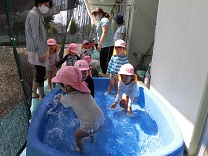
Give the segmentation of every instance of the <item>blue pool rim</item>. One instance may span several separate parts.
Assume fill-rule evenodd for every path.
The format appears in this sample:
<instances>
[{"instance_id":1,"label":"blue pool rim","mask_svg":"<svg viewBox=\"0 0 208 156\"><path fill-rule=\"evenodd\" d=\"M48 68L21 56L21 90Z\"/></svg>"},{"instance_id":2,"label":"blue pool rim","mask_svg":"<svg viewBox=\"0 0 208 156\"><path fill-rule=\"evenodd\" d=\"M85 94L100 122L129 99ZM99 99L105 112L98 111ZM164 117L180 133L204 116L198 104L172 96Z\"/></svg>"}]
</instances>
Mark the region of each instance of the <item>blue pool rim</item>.
<instances>
[{"instance_id":1,"label":"blue pool rim","mask_svg":"<svg viewBox=\"0 0 208 156\"><path fill-rule=\"evenodd\" d=\"M151 105L145 106L146 107L150 110L152 116L156 121L158 125L160 133L162 133L164 130L164 134L160 134L162 137L166 137L166 139L164 139L165 146L158 150L142 156L183 156L184 144L183 138L180 130L173 116L164 103L162 103L160 99L153 94L150 90L145 87L144 88L141 84L141 88L143 89L145 98L144 102L148 100L152 101L151 102ZM50 147L44 144L40 141L42 138L43 133L42 132L44 128L44 118L46 117L45 113L47 109L47 107L46 103L52 98L53 98L56 93L60 91L60 87L58 85L57 87L47 94L38 107L32 119L31 123L29 127L27 140L26 155L29 156L69 156L69 154ZM93 78L94 80L95 87L95 91L98 89L103 89L104 85L106 89L107 89L109 82L109 78ZM146 103L147 104L150 102Z\"/></svg>"}]
</instances>

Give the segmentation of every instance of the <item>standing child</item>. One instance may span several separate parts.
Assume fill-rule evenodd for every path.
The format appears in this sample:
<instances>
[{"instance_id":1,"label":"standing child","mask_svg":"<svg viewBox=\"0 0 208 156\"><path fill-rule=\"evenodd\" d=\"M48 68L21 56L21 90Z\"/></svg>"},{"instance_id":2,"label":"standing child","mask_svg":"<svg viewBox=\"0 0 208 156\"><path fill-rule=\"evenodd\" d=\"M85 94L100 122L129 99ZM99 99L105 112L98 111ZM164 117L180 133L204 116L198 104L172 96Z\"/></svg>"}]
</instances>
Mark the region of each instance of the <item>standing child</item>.
<instances>
[{"instance_id":1,"label":"standing child","mask_svg":"<svg viewBox=\"0 0 208 156\"><path fill-rule=\"evenodd\" d=\"M84 153L84 143L83 138L89 136L91 137L91 141L94 142L94 136L97 131L101 128L103 124L105 119L104 114L100 107L98 106L93 97L89 94L91 92L90 91L86 85L82 81L82 76L80 70L72 66L68 66L61 68L56 77L52 79L52 81L60 84L62 90L68 94L66 94L61 96L60 101L66 108L68 107L72 107L72 108L78 117L80 121L80 127L76 130L75 134L76 144L79 151L80 149L80 153Z\"/></svg>"},{"instance_id":2,"label":"standing child","mask_svg":"<svg viewBox=\"0 0 208 156\"><path fill-rule=\"evenodd\" d=\"M127 58L125 49L126 43L122 40L117 40L114 45L116 53L112 56L110 61L108 65L107 72L107 74L110 74L110 84L108 88L108 91L103 95L109 95L109 94L113 89L116 85L116 90L115 97L118 91L118 72L121 66L127 63L128 63L128 58Z\"/></svg>"},{"instance_id":3,"label":"standing child","mask_svg":"<svg viewBox=\"0 0 208 156\"><path fill-rule=\"evenodd\" d=\"M84 40L82 43L82 46L80 51L80 55L79 55L82 60L85 56L90 56L91 59L91 53L92 53L90 49L90 44L88 40Z\"/></svg>"},{"instance_id":4,"label":"standing child","mask_svg":"<svg viewBox=\"0 0 208 156\"><path fill-rule=\"evenodd\" d=\"M56 72L57 72L56 68L54 68L58 62L59 61L59 57L58 53L59 51L59 47L56 43L56 41L52 38L51 38L47 40L48 52L47 50L46 57L47 55L46 62L46 72L48 79L48 85L50 90L52 90L52 84L51 79L56 76ZM53 83L53 88L55 87L55 83Z\"/></svg>"},{"instance_id":5,"label":"standing child","mask_svg":"<svg viewBox=\"0 0 208 156\"><path fill-rule=\"evenodd\" d=\"M70 43L68 47L67 55L56 65L56 68L58 68L66 61L67 61L66 64L68 66L73 66L76 61L81 59L80 58L78 55L78 45L74 43Z\"/></svg>"},{"instance_id":6,"label":"standing child","mask_svg":"<svg viewBox=\"0 0 208 156\"><path fill-rule=\"evenodd\" d=\"M118 27L115 33L113 38L114 42L118 40L119 39L125 40L126 29L124 24L123 15L119 15L119 14L113 19L115 20Z\"/></svg>"},{"instance_id":7,"label":"standing child","mask_svg":"<svg viewBox=\"0 0 208 156\"><path fill-rule=\"evenodd\" d=\"M82 81L85 82L85 83L90 90L91 92L92 97L94 98L94 82L91 76L91 72L88 64L85 60L79 60L75 62L74 67L79 69L81 71L82 75Z\"/></svg>"},{"instance_id":8,"label":"standing child","mask_svg":"<svg viewBox=\"0 0 208 156\"><path fill-rule=\"evenodd\" d=\"M127 115L130 116L132 111L132 109L131 107L133 102L138 98L139 94L139 88L137 84L137 76L138 75L134 74L134 68L130 63L123 65L120 69L118 77L119 78L118 89L118 93L114 102L110 107L110 109L115 109L118 102L120 101L120 107L127 109Z\"/></svg>"}]
</instances>

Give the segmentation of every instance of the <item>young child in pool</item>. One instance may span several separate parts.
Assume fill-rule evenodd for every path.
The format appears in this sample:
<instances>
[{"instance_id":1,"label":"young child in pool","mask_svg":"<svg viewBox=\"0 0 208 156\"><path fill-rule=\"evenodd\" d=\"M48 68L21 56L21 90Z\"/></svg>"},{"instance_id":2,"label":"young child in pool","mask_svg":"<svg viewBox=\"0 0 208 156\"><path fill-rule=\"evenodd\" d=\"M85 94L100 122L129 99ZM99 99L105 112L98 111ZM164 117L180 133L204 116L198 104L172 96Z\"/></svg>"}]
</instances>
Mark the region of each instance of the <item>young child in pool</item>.
<instances>
[{"instance_id":1,"label":"young child in pool","mask_svg":"<svg viewBox=\"0 0 208 156\"><path fill-rule=\"evenodd\" d=\"M94 82L91 76L91 72L88 64L85 60L79 60L75 62L74 67L79 69L81 71L82 75L82 81L85 82L85 83L90 90L91 92L92 97L94 98Z\"/></svg>"},{"instance_id":2,"label":"young child in pool","mask_svg":"<svg viewBox=\"0 0 208 156\"><path fill-rule=\"evenodd\" d=\"M90 94L90 90L88 88L82 80L82 75L80 70L72 66L65 66L60 69L56 77L53 78L52 81L60 84L62 91L66 92L67 94L61 96L60 101L63 106L67 108L67 107L71 107L74 111L78 117L80 121L80 127L76 130L75 135L76 143L77 147L80 151L80 153L84 153L84 143L83 138L89 136L91 137L91 141L93 142L93 135L101 128L103 124L105 119L104 114L100 107L97 104L94 99Z\"/></svg>"},{"instance_id":3,"label":"young child in pool","mask_svg":"<svg viewBox=\"0 0 208 156\"><path fill-rule=\"evenodd\" d=\"M132 112L132 108L131 107L133 102L138 98L139 94L139 88L137 84L137 76L138 75L134 74L134 67L130 64L129 63L122 66L121 67L119 72L118 73L118 77L119 81L118 86L118 93L114 102L110 107L110 109L115 109L118 103L120 102L120 107L127 109L127 115L130 116Z\"/></svg>"},{"instance_id":4,"label":"young child in pool","mask_svg":"<svg viewBox=\"0 0 208 156\"><path fill-rule=\"evenodd\" d=\"M109 94L113 89L116 85L116 90L115 97L118 91L118 73L121 66L129 62L127 57L126 54L125 48L126 44L123 40L120 39L116 41L114 45L114 53L110 60L109 64L108 62L107 75L110 74L110 83L108 89L108 91L104 94L105 96L109 95Z\"/></svg>"},{"instance_id":5,"label":"young child in pool","mask_svg":"<svg viewBox=\"0 0 208 156\"><path fill-rule=\"evenodd\" d=\"M66 66L73 66L77 60L80 60L80 57L78 55L78 45L74 43L70 43L68 47L67 55L65 55L65 56L56 66L56 68L58 68L66 61L67 61L66 64Z\"/></svg>"},{"instance_id":6,"label":"young child in pool","mask_svg":"<svg viewBox=\"0 0 208 156\"><path fill-rule=\"evenodd\" d=\"M57 69L55 68L54 68L59 61L59 57L58 53L60 49L58 45L56 44L56 40L52 38L51 38L47 40L48 52L47 50L46 57L47 55L46 60L46 72L48 80L48 85L50 90L55 87L56 83L52 83L54 84L52 85L51 79L56 76Z\"/></svg>"}]
</instances>

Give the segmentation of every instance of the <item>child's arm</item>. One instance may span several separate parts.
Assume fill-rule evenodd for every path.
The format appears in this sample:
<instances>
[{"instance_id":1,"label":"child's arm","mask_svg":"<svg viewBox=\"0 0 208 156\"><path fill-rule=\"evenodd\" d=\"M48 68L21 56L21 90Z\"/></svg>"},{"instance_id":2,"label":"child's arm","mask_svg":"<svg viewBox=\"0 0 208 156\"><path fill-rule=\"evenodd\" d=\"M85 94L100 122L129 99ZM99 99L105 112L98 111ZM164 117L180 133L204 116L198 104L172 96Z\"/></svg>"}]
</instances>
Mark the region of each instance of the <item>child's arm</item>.
<instances>
[{"instance_id":1,"label":"child's arm","mask_svg":"<svg viewBox=\"0 0 208 156\"><path fill-rule=\"evenodd\" d=\"M131 106L128 106L127 111L127 115L130 116L132 112L132 110Z\"/></svg>"},{"instance_id":2,"label":"child's arm","mask_svg":"<svg viewBox=\"0 0 208 156\"><path fill-rule=\"evenodd\" d=\"M79 57L82 58L82 54L80 54Z\"/></svg>"},{"instance_id":3,"label":"child's arm","mask_svg":"<svg viewBox=\"0 0 208 156\"><path fill-rule=\"evenodd\" d=\"M56 64L56 68L60 67L67 59L67 58L69 54L65 56L61 61Z\"/></svg>"},{"instance_id":4,"label":"child's arm","mask_svg":"<svg viewBox=\"0 0 208 156\"><path fill-rule=\"evenodd\" d=\"M65 95L62 94L59 100L60 104L64 105L62 104L63 96Z\"/></svg>"}]
</instances>

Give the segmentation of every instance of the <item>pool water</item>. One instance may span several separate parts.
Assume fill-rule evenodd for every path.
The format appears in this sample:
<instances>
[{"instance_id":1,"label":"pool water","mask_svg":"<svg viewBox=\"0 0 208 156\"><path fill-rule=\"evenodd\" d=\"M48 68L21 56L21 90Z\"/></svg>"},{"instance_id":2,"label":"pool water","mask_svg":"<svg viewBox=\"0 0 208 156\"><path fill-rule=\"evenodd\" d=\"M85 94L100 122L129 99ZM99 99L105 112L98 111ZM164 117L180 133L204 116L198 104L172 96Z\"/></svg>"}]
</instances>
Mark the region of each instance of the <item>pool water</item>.
<instances>
[{"instance_id":1,"label":"pool water","mask_svg":"<svg viewBox=\"0 0 208 156\"><path fill-rule=\"evenodd\" d=\"M109 109L110 105L115 101L114 93L104 96L104 92L99 90L95 92L95 99L97 103L103 111L105 116L105 122L103 126L97 133L95 137L95 142L91 144L89 137L84 139L85 145L85 155L97 155L104 156L108 155L115 156L120 155L124 156L135 155L142 155L147 154L162 148L164 144L159 132L157 124L151 117L151 112L148 111L148 108L143 109L136 103L132 106L133 112L131 116L127 116L125 111L123 110L117 104L117 108L114 110ZM59 99L62 93L63 92L59 91L54 98L47 103L48 109L46 113L46 117L43 138L41 138L42 142L47 145L51 147L67 153L70 155L84 155L80 154L74 150L75 146L75 141L74 134L76 130L79 126L79 121L76 115L71 108L65 108L59 103Z\"/></svg>"}]
</instances>

